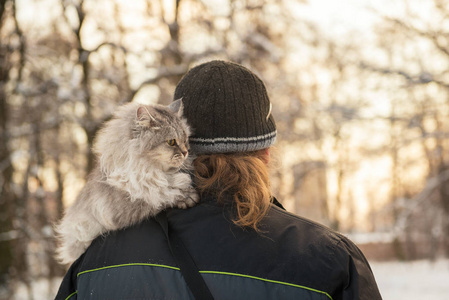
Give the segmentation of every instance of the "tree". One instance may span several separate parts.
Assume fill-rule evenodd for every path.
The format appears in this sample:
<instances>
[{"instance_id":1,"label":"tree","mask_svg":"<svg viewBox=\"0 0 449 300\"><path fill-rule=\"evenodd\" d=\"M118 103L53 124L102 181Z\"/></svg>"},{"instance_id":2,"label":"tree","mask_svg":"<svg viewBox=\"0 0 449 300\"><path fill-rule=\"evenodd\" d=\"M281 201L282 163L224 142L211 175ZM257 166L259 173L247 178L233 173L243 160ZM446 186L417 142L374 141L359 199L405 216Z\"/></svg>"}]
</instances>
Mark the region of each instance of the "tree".
<instances>
[{"instance_id":1,"label":"tree","mask_svg":"<svg viewBox=\"0 0 449 300\"><path fill-rule=\"evenodd\" d=\"M405 14L401 16L390 15L382 17L383 21L378 31L378 45L388 60L381 61L361 62L362 69L378 74L383 80L379 80L384 89L394 89L398 91L394 97L394 108L389 118L393 127L400 133L392 137L393 182L392 205L395 218L402 228L412 228L418 232L424 232L428 239L444 239L447 254L449 249L447 239L449 235L448 223L449 217L446 174L448 162L447 151L449 145L447 138L449 125L446 121L449 110L449 84L446 70L449 62L448 37L443 25L449 9L445 1L434 0L423 3L404 2ZM405 179L412 169L422 172L426 181L421 189L417 189L410 179ZM421 222L422 226L412 226L412 223L420 224L417 219L433 218L434 222ZM414 155L404 155L411 147L422 151L414 151ZM399 203L405 198L409 198L406 207L400 207ZM427 165L416 168L416 161L425 161ZM421 14L422 11L432 11L430 15ZM443 213L442 222L438 222L440 213ZM419 213L418 209L425 206L426 210ZM440 230L442 235L434 237ZM422 177L411 180L423 180ZM390 82L384 80L390 78Z\"/></svg>"},{"instance_id":2,"label":"tree","mask_svg":"<svg viewBox=\"0 0 449 300\"><path fill-rule=\"evenodd\" d=\"M9 79L9 71L11 63L11 51L8 44L0 43L0 172L0 228L2 228L0 235L0 282L9 282L9 273L12 266L13 256L12 238L14 237L15 233L13 225L14 208L13 204L15 200L14 194L12 188L12 177L14 170L10 160L10 154L9 139L7 133L7 129L9 113L9 108L6 97L5 87ZM4 0L0 1L0 34L3 42L3 25L7 16L10 12L10 3ZM11 295L9 290L0 290L0 295L5 294L5 296Z\"/></svg>"}]
</instances>

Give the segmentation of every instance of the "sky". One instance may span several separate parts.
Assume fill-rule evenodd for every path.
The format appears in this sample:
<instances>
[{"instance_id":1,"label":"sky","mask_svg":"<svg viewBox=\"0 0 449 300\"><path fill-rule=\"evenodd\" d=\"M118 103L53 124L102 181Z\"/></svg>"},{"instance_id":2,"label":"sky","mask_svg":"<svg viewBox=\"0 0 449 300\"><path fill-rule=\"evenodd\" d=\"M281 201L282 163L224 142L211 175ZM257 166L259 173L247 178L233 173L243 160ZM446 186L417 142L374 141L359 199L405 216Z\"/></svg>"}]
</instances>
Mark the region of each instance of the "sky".
<instances>
[{"instance_id":1,"label":"sky","mask_svg":"<svg viewBox=\"0 0 449 300\"><path fill-rule=\"evenodd\" d=\"M369 0L309 0L307 4L296 4L296 6L302 6L302 8L294 9L293 12L303 19L309 20L314 22L325 32L330 35L343 36L354 30L367 33L371 30L373 23L376 19L373 13L368 10L373 1ZM380 2L387 2L383 0L377 0Z\"/></svg>"}]
</instances>

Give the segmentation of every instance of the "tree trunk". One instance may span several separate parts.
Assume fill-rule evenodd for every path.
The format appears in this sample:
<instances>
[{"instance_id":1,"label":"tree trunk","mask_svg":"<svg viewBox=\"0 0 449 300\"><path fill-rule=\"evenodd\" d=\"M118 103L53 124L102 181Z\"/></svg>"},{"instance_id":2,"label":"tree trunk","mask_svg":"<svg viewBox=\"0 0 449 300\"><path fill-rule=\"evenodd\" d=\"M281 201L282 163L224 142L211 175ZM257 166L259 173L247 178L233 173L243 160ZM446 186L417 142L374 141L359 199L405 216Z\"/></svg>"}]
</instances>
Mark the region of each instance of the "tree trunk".
<instances>
[{"instance_id":1,"label":"tree trunk","mask_svg":"<svg viewBox=\"0 0 449 300\"><path fill-rule=\"evenodd\" d=\"M14 210L14 195L11 184L13 172L13 167L11 163L8 137L7 132L9 109L6 93L4 88L9 80L10 60L10 51L6 45L0 44L0 285L9 284L9 273L13 263L12 239L14 238L13 222ZM3 17L5 10L6 0L0 0L0 30L2 29ZM10 289L6 286L7 293L10 293Z\"/></svg>"},{"instance_id":2,"label":"tree trunk","mask_svg":"<svg viewBox=\"0 0 449 300\"><path fill-rule=\"evenodd\" d=\"M445 254L448 258L449 256L449 180L444 180L446 181L441 181L439 186L439 190L441 205L443 209L444 216L443 217L443 235L442 233L443 238L443 242ZM447 170L448 169L444 166L440 166L439 174L440 172L440 174Z\"/></svg>"}]
</instances>

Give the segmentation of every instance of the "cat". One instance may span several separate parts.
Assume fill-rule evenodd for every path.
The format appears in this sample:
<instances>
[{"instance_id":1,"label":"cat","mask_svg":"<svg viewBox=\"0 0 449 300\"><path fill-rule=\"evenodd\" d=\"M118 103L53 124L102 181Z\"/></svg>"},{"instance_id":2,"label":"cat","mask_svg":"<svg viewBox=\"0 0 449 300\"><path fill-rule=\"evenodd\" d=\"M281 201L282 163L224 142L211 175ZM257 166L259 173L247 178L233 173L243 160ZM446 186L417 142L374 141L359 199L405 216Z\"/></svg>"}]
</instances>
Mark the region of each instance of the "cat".
<instances>
[{"instance_id":1,"label":"cat","mask_svg":"<svg viewBox=\"0 0 449 300\"><path fill-rule=\"evenodd\" d=\"M148 217L154 216L165 208L171 207L186 208L194 206L199 200L198 195L193 187L191 178L187 171L191 171L191 162L188 158L188 138L190 131L186 121L182 116L182 100L178 99L168 106L155 105L151 106L132 103L124 105L118 109L111 120L107 122L97 135L92 149L98 158L98 164L89 175L86 183L72 206L68 208L60 223L55 227L59 241L56 258L63 264L72 263L83 253L95 238L107 232L127 227L137 223Z\"/></svg>"}]
</instances>

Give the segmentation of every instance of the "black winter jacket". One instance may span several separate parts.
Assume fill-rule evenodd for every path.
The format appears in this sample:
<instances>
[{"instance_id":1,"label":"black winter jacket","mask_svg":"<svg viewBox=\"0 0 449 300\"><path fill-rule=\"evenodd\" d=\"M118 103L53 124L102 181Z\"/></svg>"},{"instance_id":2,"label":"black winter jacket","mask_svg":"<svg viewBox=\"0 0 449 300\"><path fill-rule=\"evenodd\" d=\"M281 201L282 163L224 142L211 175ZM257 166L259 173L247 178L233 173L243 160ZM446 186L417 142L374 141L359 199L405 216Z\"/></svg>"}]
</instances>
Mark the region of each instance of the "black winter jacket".
<instances>
[{"instance_id":1,"label":"black winter jacket","mask_svg":"<svg viewBox=\"0 0 449 300\"><path fill-rule=\"evenodd\" d=\"M171 230L181 238L193 258L215 299L255 299L260 300L269 299L348 300L353 299L374 300L381 299L374 277L367 261L359 249L347 238L321 225L289 213L273 204L261 225L261 232L237 227L231 221L232 207L217 204L211 197L196 206L187 210L170 209L167 214ZM63 280L56 299L147 299L194 299L171 255L163 230L154 219L147 219L139 224L126 229L113 232L104 237L97 238L87 250L70 268Z\"/></svg>"}]
</instances>

